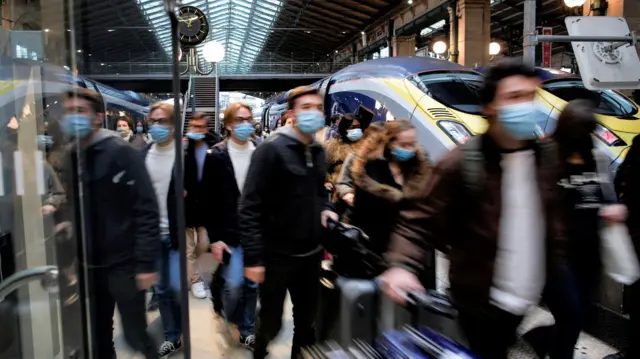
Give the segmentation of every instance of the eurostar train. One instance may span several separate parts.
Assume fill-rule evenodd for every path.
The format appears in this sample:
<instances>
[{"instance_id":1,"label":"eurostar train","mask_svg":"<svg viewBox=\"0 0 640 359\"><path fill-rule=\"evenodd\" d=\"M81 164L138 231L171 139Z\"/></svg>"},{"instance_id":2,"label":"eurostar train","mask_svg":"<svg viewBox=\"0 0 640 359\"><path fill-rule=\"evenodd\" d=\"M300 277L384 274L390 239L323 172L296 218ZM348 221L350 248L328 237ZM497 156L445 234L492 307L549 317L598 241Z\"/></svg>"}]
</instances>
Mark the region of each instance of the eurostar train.
<instances>
[{"instance_id":1,"label":"eurostar train","mask_svg":"<svg viewBox=\"0 0 640 359\"><path fill-rule=\"evenodd\" d=\"M106 113L104 127L113 130L116 126L115 119L123 114L130 116L135 121L142 121L147 116L150 102L146 99L132 91L121 91L89 79L74 75L69 71L61 67L37 61L1 57L0 62L0 129L4 127L12 118L21 118L26 111L35 112L42 121L57 120L62 116L63 110L60 101L64 92L74 88L86 88L100 93L104 102L104 106Z\"/></svg>"}]
</instances>

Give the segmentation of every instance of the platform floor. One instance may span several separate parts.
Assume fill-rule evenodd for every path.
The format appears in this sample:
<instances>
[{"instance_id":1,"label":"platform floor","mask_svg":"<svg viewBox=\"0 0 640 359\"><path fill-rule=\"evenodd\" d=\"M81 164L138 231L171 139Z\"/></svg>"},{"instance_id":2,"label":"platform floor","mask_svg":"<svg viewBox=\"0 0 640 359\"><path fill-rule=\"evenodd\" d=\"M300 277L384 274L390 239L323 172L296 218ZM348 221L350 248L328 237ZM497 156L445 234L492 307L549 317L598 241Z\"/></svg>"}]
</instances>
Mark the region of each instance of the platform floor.
<instances>
[{"instance_id":1,"label":"platform floor","mask_svg":"<svg viewBox=\"0 0 640 359\"><path fill-rule=\"evenodd\" d=\"M240 348L236 348L232 350L222 350L219 324L214 318L209 299L196 299L191 296L189 301L191 330L192 358L198 359L205 358L235 358L239 359L252 358L247 350ZM283 320L283 329L270 349L271 354L270 359L288 359L293 332L291 314L291 304L287 298ZM616 351L599 340L583 333L576 347L575 359L599 359ZM554 322L552 316L542 308L535 308L524 320L519 330L520 334L538 325ZM116 323L115 341L119 359L143 358L141 356L133 354L126 345ZM443 289L447 287L448 261L443 257L438 257L438 289ZM162 339L162 328L158 312L149 314L150 331L159 343ZM534 354L528 352L526 345L520 343L511 353L510 358L517 359L537 358ZM206 255L199 259L204 273L211 273L216 265L210 257ZM179 359L183 357L183 353L178 353L170 358Z\"/></svg>"}]
</instances>

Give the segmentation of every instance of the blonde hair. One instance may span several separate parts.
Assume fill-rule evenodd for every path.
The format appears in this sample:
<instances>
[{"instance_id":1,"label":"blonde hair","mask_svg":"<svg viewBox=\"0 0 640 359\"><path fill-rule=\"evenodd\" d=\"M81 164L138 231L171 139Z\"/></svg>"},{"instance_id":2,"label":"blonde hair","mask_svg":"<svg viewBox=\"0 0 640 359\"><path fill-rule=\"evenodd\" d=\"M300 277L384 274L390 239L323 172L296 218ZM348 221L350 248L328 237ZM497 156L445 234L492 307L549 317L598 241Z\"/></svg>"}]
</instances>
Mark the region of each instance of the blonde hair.
<instances>
[{"instance_id":1,"label":"blonde hair","mask_svg":"<svg viewBox=\"0 0 640 359\"><path fill-rule=\"evenodd\" d=\"M244 108L248 110L250 112L252 112L251 108L248 104L241 102L235 102L233 103L232 103L225 109L224 114L223 123L224 127L233 123L236 119L236 114L239 109Z\"/></svg>"},{"instance_id":2,"label":"blonde hair","mask_svg":"<svg viewBox=\"0 0 640 359\"><path fill-rule=\"evenodd\" d=\"M165 114L171 123L174 123L174 106L165 102L159 102L154 104L153 104L150 109L149 114L157 110L162 110Z\"/></svg>"}]
</instances>

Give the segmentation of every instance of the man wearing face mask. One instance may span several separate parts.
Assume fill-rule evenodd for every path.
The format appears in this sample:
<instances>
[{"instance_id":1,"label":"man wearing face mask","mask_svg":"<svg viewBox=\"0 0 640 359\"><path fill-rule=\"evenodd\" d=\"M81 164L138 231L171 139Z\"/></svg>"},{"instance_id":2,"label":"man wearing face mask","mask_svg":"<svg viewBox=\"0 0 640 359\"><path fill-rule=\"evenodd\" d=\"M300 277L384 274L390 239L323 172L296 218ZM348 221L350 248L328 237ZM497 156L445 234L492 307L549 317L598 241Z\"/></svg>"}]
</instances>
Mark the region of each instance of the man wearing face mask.
<instances>
[{"instance_id":1,"label":"man wearing face mask","mask_svg":"<svg viewBox=\"0 0 640 359\"><path fill-rule=\"evenodd\" d=\"M253 153L256 147L251 140L255 128L251 125L252 115L250 107L246 104L237 102L229 105L225 110L223 124L230 135L228 140L213 147L212 151L212 170L216 175L210 186L217 189L216 203L208 217L213 224L218 241L213 244L212 251L215 259L223 265L223 275L225 286L222 297L224 317L230 325L231 338L239 337L240 344L248 348L253 348L255 340L254 333L254 323L257 301L257 283L244 278L243 252L239 239L238 203L244 187ZM225 261L225 251L229 254Z\"/></svg>"},{"instance_id":2,"label":"man wearing face mask","mask_svg":"<svg viewBox=\"0 0 640 359\"><path fill-rule=\"evenodd\" d=\"M159 208L159 241L161 248L158 260L159 279L154 289L157 296L159 309L164 329L165 338L158 351L160 357L171 355L182 348L182 319L180 301L181 285L180 258L178 232L176 220L178 216L177 210L174 184L176 175L182 173L174 169L176 154L174 136L174 106L166 103L157 103L152 105L149 114L148 122L150 126L149 133L155 142L143 150L143 154L147 170L150 175Z\"/></svg>"},{"instance_id":3,"label":"man wearing face mask","mask_svg":"<svg viewBox=\"0 0 640 359\"><path fill-rule=\"evenodd\" d=\"M185 201L185 215L187 231L186 236L187 245L188 273L192 294L197 298L202 299L207 297L206 288L202 279L197 259L200 254L206 252L209 245L209 239L205 224L210 215L209 211L212 204L208 199L208 191L216 187L211 184L216 174L211 167L211 160L208 154L209 147L208 140L210 136L207 132L208 118L201 113L197 113L189 122L189 130L186 135L188 142L186 147L184 179L184 188L186 192Z\"/></svg>"},{"instance_id":4,"label":"man wearing face mask","mask_svg":"<svg viewBox=\"0 0 640 359\"><path fill-rule=\"evenodd\" d=\"M289 110L293 119L292 126L284 127L259 146L254 152L240 202L238 225L239 239L244 252L245 276L254 282L262 283L260 290L261 305L259 326L257 330L254 358L265 358L268 344L278 333L281 327L284 300L288 290L293 304L294 318L294 333L291 358L298 358L300 349L315 342L315 320L319 287L320 264L322 259L321 237L327 218L338 219L337 214L331 210L324 186L326 167L325 153L321 145L314 141L314 134L324 126L323 101L314 88L302 87L292 90L288 100Z\"/></svg>"},{"instance_id":5,"label":"man wearing face mask","mask_svg":"<svg viewBox=\"0 0 640 359\"><path fill-rule=\"evenodd\" d=\"M446 155L436 167L419 200L410 201L400 213L388 255L392 267L381 276L383 289L392 299L403 303L402 292L424 290L418 278L428 263L424 256L432 246L447 253L450 261L450 291L459 311L460 326L473 352L483 358L506 359L508 350L515 341L516 329L529 308L538 304L547 277L563 264L561 218L556 187L558 165L556 145L549 140L537 140L539 119L535 104L536 91L540 83L533 69L515 60L508 59L494 65L486 71L480 96L489 125L486 133L471 139Z\"/></svg>"},{"instance_id":6,"label":"man wearing face mask","mask_svg":"<svg viewBox=\"0 0 640 359\"><path fill-rule=\"evenodd\" d=\"M113 359L116 355L113 345L113 323L114 309L117 304L121 317L124 336L129 346L147 358L158 358L155 345L146 332L145 292L157 281L156 262L159 255L159 236L158 207L152 184L143 162L137 151L118 138L115 133L101 128L104 117L103 102L97 93L87 90L68 92L63 104L66 113L61 121L61 127L66 137L78 144L71 147L73 152L66 156L64 183L69 203L88 212L83 218L85 252L88 256L79 263L87 263L88 269L89 317L92 321L92 345L98 358ZM57 227L70 229L75 221L72 208L66 208L62 215L65 221ZM82 187L83 197L77 196L77 186ZM78 182L78 173L82 173L82 182Z\"/></svg>"}]
</instances>

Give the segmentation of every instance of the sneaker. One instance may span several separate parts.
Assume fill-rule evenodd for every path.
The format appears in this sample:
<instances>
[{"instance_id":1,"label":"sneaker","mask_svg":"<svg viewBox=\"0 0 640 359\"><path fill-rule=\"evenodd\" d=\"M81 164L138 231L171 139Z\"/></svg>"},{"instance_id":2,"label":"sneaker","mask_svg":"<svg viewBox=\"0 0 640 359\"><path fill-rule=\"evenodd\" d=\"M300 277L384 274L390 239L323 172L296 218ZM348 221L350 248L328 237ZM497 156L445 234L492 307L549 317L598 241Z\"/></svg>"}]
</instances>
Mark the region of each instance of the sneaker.
<instances>
[{"instance_id":1,"label":"sneaker","mask_svg":"<svg viewBox=\"0 0 640 359\"><path fill-rule=\"evenodd\" d=\"M239 339L241 345L246 348L252 350L254 349L255 341L255 335L251 334L247 336L245 336L241 335Z\"/></svg>"},{"instance_id":2,"label":"sneaker","mask_svg":"<svg viewBox=\"0 0 640 359\"><path fill-rule=\"evenodd\" d=\"M153 292L150 300L148 304L147 305L147 310L148 312L152 312L158 310L159 308L157 293Z\"/></svg>"},{"instance_id":3,"label":"sneaker","mask_svg":"<svg viewBox=\"0 0 640 359\"><path fill-rule=\"evenodd\" d=\"M191 291L194 297L198 298L199 299L203 299L207 297L207 292L204 283L205 282L199 281L194 283L191 286Z\"/></svg>"},{"instance_id":4,"label":"sneaker","mask_svg":"<svg viewBox=\"0 0 640 359\"><path fill-rule=\"evenodd\" d=\"M158 355L161 357L165 357L175 353L179 350L181 349L182 345L181 341L174 342L168 341L164 341L160 347L158 351Z\"/></svg>"}]
</instances>

